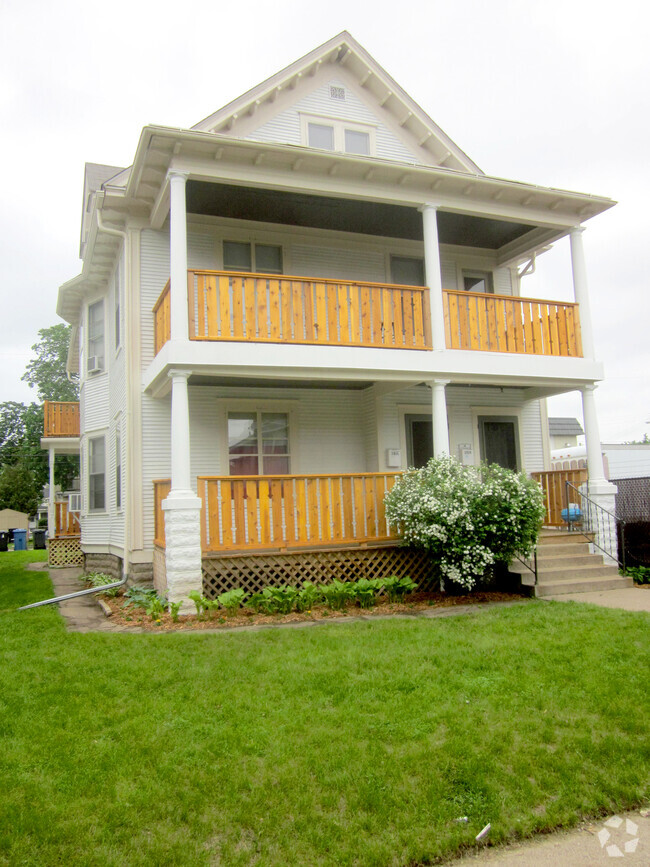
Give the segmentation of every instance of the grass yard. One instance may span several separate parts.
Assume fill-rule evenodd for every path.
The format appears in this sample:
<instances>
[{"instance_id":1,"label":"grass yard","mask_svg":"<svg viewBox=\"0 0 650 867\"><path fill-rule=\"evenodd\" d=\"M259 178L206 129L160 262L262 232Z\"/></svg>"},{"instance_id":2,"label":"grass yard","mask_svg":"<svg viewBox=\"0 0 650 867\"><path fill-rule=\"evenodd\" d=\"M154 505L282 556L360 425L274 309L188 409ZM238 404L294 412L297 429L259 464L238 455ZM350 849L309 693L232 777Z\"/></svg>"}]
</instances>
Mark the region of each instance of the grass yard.
<instances>
[{"instance_id":1,"label":"grass yard","mask_svg":"<svg viewBox=\"0 0 650 867\"><path fill-rule=\"evenodd\" d=\"M491 821L493 842L574 823L583 815L617 811L638 805L650 796L650 616L579 605L541 602L441 619L366 623L243 634L176 634L154 635L68 634L55 608L15 613L11 609L52 593L46 574L24 571L25 562L43 558L42 552L6 553L0 559L0 865L310 865L421 865L454 855ZM468 815L468 825L453 821Z\"/></svg>"}]
</instances>

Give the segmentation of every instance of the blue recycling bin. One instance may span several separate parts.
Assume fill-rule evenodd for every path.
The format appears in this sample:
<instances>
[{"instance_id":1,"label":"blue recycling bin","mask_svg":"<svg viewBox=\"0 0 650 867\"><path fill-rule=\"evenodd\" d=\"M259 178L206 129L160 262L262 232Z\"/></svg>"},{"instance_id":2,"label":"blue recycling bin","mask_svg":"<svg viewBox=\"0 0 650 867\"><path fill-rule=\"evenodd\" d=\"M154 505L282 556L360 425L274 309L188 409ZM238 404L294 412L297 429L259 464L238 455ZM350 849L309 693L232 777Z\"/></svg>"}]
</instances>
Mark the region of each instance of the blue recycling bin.
<instances>
[{"instance_id":1,"label":"blue recycling bin","mask_svg":"<svg viewBox=\"0 0 650 867\"><path fill-rule=\"evenodd\" d=\"M14 529L14 551L20 551L18 550L27 551L27 530L21 529Z\"/></svg>"}]
</instances>

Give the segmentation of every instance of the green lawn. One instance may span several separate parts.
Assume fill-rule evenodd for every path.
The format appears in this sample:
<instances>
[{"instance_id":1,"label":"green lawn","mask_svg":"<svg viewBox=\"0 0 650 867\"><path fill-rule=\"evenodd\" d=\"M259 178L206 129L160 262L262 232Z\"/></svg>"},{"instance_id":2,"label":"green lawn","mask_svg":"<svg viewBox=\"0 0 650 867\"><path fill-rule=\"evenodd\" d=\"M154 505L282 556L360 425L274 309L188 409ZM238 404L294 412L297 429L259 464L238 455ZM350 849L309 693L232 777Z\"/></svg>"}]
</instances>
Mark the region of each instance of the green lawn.
<instances>
[{"instance_id":1,"label":"green lawn","mask_svg":"<svg viewBox=\"0 0 650 867\"><path fill-rule=\"evenodd\" d=\"M23 570L23 563L43 557L41 551L0 555L0 864L74 865L420 865L453 855L491 821L493 842L574 823L583 815L620 810L642 803L650 793L649 705L650 701L650 616L578 605L542 602L434 620L389 621L243 634L118 635L66 633L57 610L11 611L15 606L46 597L52 590L45 574ZM468 825L453 821L466 814Z\"/></svg>"}]
</instances>

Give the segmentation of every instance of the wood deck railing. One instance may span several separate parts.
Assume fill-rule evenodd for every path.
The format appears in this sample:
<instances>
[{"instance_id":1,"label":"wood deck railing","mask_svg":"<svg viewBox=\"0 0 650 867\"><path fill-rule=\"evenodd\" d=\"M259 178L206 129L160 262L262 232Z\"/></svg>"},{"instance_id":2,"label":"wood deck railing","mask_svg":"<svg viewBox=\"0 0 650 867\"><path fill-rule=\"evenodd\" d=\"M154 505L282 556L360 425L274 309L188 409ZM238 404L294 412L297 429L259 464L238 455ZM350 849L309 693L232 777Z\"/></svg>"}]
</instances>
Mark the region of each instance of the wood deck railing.
<instances>
[{"instance_id":1,"label":"wood deck railing","mask_svg":"<svg viewBox=\"0 0 650 867\"><path fill-rule=\"evenodd\" d=\"M67 500L55 501L55 538L75 536L79 536L81 532L79 517L77 513L68 511L68 504Z\"/></svg>"},{"instance_id":2,"label":"wood deck railing","mask_svg":"<svg viewBox=\"0 0 650 867\"><path fill-rule=\"evenodd\" d=\"M188 272L190 338L196 340L242 341L370 347L426 350L431 348L430 313L427 287L421 287L259 274L195 270Z\"/></svg>"},{"instance_id":3,"label":"wood deck railing","mask_svg":"<svg viewBox=\"0 0 650 867\"><path fill-rule=\"evenodd\" d=\"M160 350L171 337L170 287L170 281L168 280L161 294L157 300L153 308L154 322L154 355L157 355Z\"/></svg>"},{"instance_id":4,"label":"wood deck railing","mask_svg":"<svg viewBox=\"0 0 650 867\"><path fill-rule=\"evenodd\" d=\"M545 493L546 513L544 521L545 526L562 526L566 523L562 519L561 512L566 506L566 482L569 482L577 487L587 481L587 469L577 469L575 470L556 470L531 473L532 478L540 482Z\"/></svg>"},{"instance_id":5,"label":"wood deck railing","mask_svg":"<svg viewBox=\"0 0 650 867\"><path fill-rule=\"evenodd\" d=\"M578 303L562 303L517 297L450 290L443 290L443 299L447 348L542 355L582 357L582 350Z\"/></svg>"},{"instance_id":6,"label":"wood deck railing","mask_svg":"<svg viewBox=\"0 0 650 867\"><path fill-rule=\"evenodd\" d=\"M363 474L198 477L198 493L203 502L201 527L203 551L242 550L271 550L337 544L362 544L398 538L386 522L383 498L394 483L396 473L365 473Z\"/></svg>"},{"instance_id":7,"label":"wood deck railing","mask_svg":"<svg viewBox=\"0 0 650 867\"><path fill-rule=\"evenodd\" d=\"M79 401L66 402L58 401L44 401L44 422L43 437L80 437L80 422Z\"/></svg>"},{"instance_id":8,"label":"wood deck railing","mask_svg":"<svg viewBox=\"0 0 650 867\"><path fill-rule=\"evenodd\" d=\"M156 480L153 482L154 488L154 544L165 547L165 531L164 514L162 508L162 502L167 496L171 489L171 480Z\"/></svg>"}]
</instances>

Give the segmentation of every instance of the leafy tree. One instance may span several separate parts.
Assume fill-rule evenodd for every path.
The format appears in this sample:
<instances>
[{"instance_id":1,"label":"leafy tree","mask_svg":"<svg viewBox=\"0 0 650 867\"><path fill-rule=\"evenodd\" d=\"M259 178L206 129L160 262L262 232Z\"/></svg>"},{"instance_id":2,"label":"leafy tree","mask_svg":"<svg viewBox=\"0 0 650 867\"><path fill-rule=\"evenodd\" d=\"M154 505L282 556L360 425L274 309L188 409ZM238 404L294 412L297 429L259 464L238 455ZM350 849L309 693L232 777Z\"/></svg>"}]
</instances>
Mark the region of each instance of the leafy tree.
<instances>
[{"instance_id":1,"label":"leafy tree","mask_svg":"<svg viewBox=\"0 0 650 867\"><path fill-rule=\"evenodd\" d=\"M625 441L624 444L630 444L628 445L637 444L650 444L650 436L648 433L644 433L642 440L637 440Z\"/></svg>"},{"instance_id":2,"label":"leafy tree","mask_svg":"<svg viewBox=\"0 0 650 867\"><path fill-rule=\"evenodd\" d=\"M32 470L25 460L21 459L16 464L4 466L0 471L0 509L9 508L32 515L36 513L40 497L40 488L37 484Z\"/></svg>"},{"instance_id":3,"label":"leafy tree","mask_svg":"<svg viewBox=\"0 0 650 867\"><path fill-rule=\"evenodd\" d=\"M66 365L72 326L58 324L38 331L39 340L31 347L36 356L30 361L22 378L31 387L37 389L39 400L72 401L78 400L79 391L76 379L71 381L68 377Z\"/></svg>"}]
</instances>

